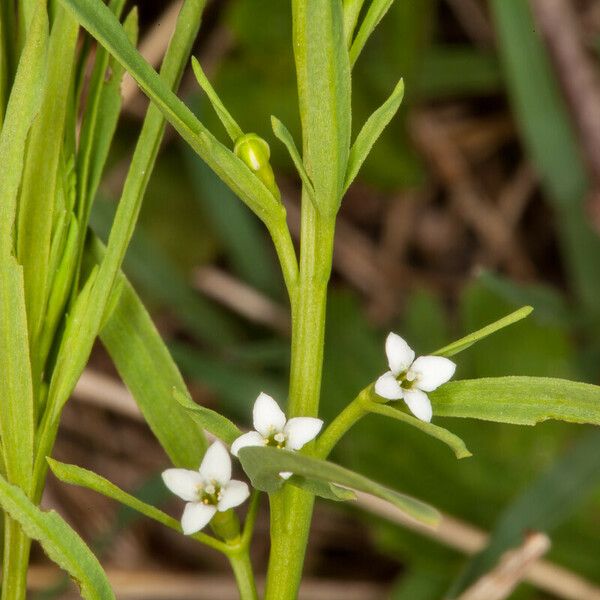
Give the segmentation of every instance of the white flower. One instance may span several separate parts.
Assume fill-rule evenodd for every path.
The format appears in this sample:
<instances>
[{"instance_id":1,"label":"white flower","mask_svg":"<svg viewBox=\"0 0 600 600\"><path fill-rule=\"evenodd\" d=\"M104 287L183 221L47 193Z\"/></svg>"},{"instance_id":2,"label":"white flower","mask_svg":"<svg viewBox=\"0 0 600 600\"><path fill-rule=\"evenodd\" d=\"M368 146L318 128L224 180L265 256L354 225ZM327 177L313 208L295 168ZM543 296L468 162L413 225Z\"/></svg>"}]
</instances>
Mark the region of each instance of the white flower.
<instances>
[{"instance_id":1,"label":"white flower","mask_svg":"<svg viewBox=\"0 0 600 600\"><path fill-rule=\"evenodd\" d=\"M437 356L423 356L415 359L415 353L409 346L404 339L394 333L390 333L386 340L385 348L390 370L380 377L375 384L375 390L378 395L389 400L396 400L403 399L412 413L419 419L429 422L432 416L432 409L430 401L426 393L433 391L453 377L456 367L455 363L446 358Z\"/></svg>"},{"instance_id":2,"label":"white flower","mask_svg":"<svg viewBox=\"0 0 600 600\"><path fill-rule=\"evenodd\" d=\"M253 422L255 430L242 435L235 440L231 447L231 453L236 457L241 448L251 446L268 446L295 451L300 449L307 443L315 438L321 429L323 424L322 420L310 417L295 417L288 420L276 401L270 396L261 392L255 402L253 409ZM284 478L291 477L291 472L279 473Z\"/></svg>"},{"instance_id":3,"label":"white flower","mask_svg":"<svg viewBox=\"0 0 600 600\"><path fill-rule=\"evenodd\" d=\"M188 535L198 532L210 521L217 511L223 512L244 502L248 497L250 492L247 484L241 481L231 479L231 460L228 452L221 442L216 441L207 450L198 471L194 471L178 468L168 469L162 473L163 481L169 490L187 502L181 520L182 529L184 534Z\"/></svg>"}]
</instances>

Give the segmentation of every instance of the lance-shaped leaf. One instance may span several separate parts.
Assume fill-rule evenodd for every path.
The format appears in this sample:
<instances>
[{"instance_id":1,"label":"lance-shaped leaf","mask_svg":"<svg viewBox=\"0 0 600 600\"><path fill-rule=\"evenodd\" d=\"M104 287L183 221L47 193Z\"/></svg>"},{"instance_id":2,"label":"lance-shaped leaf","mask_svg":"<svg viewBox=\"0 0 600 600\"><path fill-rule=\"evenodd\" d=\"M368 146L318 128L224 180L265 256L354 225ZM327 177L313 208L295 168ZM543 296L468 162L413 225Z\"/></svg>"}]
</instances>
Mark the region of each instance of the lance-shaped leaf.
<instances>
[{"instance_id":1,"label":"lance-shaped leaf","mask_svg":"<svg viewBox=\"0 0 600 600\"><path fill-rule=\"evenodd\" d=\"M134 290L122 273L118 279L120 292L112 306L100 335L103 343L110 355L121 377L131 392L152 431L175 466L197 468L207 445L203 433L173 396L174 388L182 395L187 395L187 389L180 373L154 324Z\"/></svg>"},{"instance_id":2,"label":"lance-shaped leaf","mask_svg":"<svg viewBox=\"0 0 600 600\"><path fill-rule=\"evenodd\" d=\"M534 309L530 306L524 306L516 311L444 347L432 354L447 357L453 356L465 350L475 343L494 333L527 317Z\"/></svg>"},{"instance_id":3,"label":"lance-shaped leaf","mask_svg":"<svg viewBox=\"0 0 600 600\"><path fill-rule=\"evenodd\" d=\"M48 40L48 21L45 3L39 3L31 23L12 87L0 133L0 178L2 182L0 189L0 255L4 256L11 249L13 238L12 231L15 218L16 201L22 173L27 135L35 116L38 112L43 94Z\"/></svg>"},{"instance_id":4,"label":"lance-shaped leaf","mask_svg":"<svg viewBox=\"0 0 600 600\"><path fill-rule=\"evenodd\" d=\"M176 531L181 532L181 526L179 522L159 509L131 495L100 475L78 466L64 463L48 458L48 463L55 476L65 483L82 487L92 490L116 501ZM221 550L225 547L221 542L202 532L198 532L191 537L217 550Z\"/></svg>"},{"instance_id":5,"label":"lance-shaped leaf","mask_svg":"<svg viewBox=\"0 0 600 600\"><path fill-rule=\"evenodd\" d=\"M349 153L351 130L351 105L350 64L344 40L344 26L341 0L294 0L292 4L294 47L298 85L299 102L304 142L304 164L313 183L319 210L328 215L336 214L342 195Z\"/></svg>"},{"instance_id":6,"label":"lance-shaped leaf","mask_svg":"<svg viewBox=\"0 0 600 600\"><path fill-rule=\"evenodd\" d=\"M271 118L272 128L275 135L286 147L301 179L303 184L314 204L315 201L315 194L312 182L306 171L300 155L293 138L290 132L280 120L273 116Z\"/></svg>"},{"instance_id":7,"label":"lance-shaped leaf","mask_svg":"<svg viewBox=\"0 0 600 600\"><path fill-rule=\"evenodd\" d=\"M339 486L335 484L314 479L310 479L295 475L287 480L288 483L309 492L310 493L321 498L334 501L348 501L356 499L356 495L352 490Z\"/></svg>"},{"instance_id":8,"label":"lance-shaped leaf","mask_svg":"<svg viewBox=\"0 0 600 600\"><path fill-rule=\"evenodd\" d=\"M73 11L80 22L124 67L177 131L230 188L266 223L285 217L285 210L269 190L235 154L216 139L173 92L165 79L161 78L151 66L133 46L116 18L100 0L60 0Z\"/></svg>"},{"instance_id":9,"label":"lance-shaped leaf","mask_svg":"<svg viewBox=\"0 0 600 600\"><path fill-rule=\"evenodd\" d=\"M206 94L218 117L231 139L234 143L243 135L243 131L221 101L205 73L196 57L192 57L191 61L194 74L199 85Z\"/></svg>"},{"instance_id":10,"label":"lance-shaped leaf","mask_svg":"<svg viewBox=\"0 0 600 600\"><path fill-rule=\"evenodd\" d=\"M247 447L240 450L239 455L243 467L250 478L254 487L263 491L270 492L276 491L285 481L279 476L279 472L290 472L302 477L339 485L368 493L388 501L411 517L427 525L434 526L439 522L439 513L432 507L418 500L387 488L359 474L327 461L270 447Z\"/></svg>"},{"instance_id":11,"label":"lance-shaped leaf","mask_svg":"<svg viewBox=\"0 0 600 600\"><path fill-rule=\"evenodd\" d=\"M353 67L366 43L374 30L390 8L394 0L373 0L361 24L358 32L350 48L350 62Z\"/></svg>"},{"instance_id":12,"label":"lance-shaped leaf","mask_svg":"<svg viewBox=\"0 0 600 600\"><path fill-rule=\"evenodd\" d=\"M0 435L5 469L9 481L22 487L25 491L29 492L31 484L34 438L34 405L24 292L23 273L21 267L11 254L0 259L0 395L2 403L0 414Z\"/></svg>"},{"instance_id":13,"label":"lance-shaped leaf","mask_svg":"<svg viewBox=\"0 0 600 600\"><path fill-rule=\"evenodd\" d=\"M238 427L228 419L215 411L194 402L187 393L183 393L180 389L174 388L173 393L175 399L201 427L226 443L230 444L238 437L243 434Z\"/></svg>"},{"instance_id":14,"label":"lance-shaped leaf","mask_svg":"<svg viewBox=\"0 0 600 600\"><path fill-rule=\"evenodd\" d=\"M60 567L66 571L79 586L83 598L87 600L114 600L115 598L107 578L99 562L76 532L54 511L44 512L34 505L18 487L9 484L4 478L0 477L0 505L13 519L19 522L27 536L40 542L47 555Z\"/></svg>"},{"instance_id":15,"label":"lance-shaped leaf","mask_svg":"<svg viewBox=\"0 0 600 600\"><path fill-rule=\"evenodd\" d=\"M509 377L486 378L449 382L428 395L432 403L434 416L459 417L523 425L533 425L551 419L577 423L588 423L600 425L600 386L553 378L515 376Z\"/></svg>"},{"instance_id":16,"label":"lance-shaped leaf","mask_svg":"<svg viewBox=\"0 0 600 600\"><path fill-rule=\"evenodd\" d=\"M404 83L401 78L389 98L368 119L359 133L350 151L346 176L344 186L344 191L346 191L358 173L367 156L384 129L388 124L396 113L402 101L404 94Z\"/></svg>"},{"instance_id":17,"label":"lance-shaped leaf","mask_svg":"<svg viewBox=\"0 0 600 600\"><path fill-rule=\"evenodd\" d=\"M365 0L343 0L344 30L346 45L348 49L350 49L354 33L359 16Z\"/></svg>"},{"instance_id":18,"label":"lance-shaped leaf","mask_svg":"<svg viewBox=\"0 0 600 600\"><path fill-rule=\"evenodd\" d=\"M458 459L473 456L467 448L463 440L448 430L428 422L423 421L399 409L403 405L397 404L385 404L376 401L367 403L367 407L370 412L391 418L408 424L441 441L450 447L453 451Z\"/></svg>"}]
</instances>

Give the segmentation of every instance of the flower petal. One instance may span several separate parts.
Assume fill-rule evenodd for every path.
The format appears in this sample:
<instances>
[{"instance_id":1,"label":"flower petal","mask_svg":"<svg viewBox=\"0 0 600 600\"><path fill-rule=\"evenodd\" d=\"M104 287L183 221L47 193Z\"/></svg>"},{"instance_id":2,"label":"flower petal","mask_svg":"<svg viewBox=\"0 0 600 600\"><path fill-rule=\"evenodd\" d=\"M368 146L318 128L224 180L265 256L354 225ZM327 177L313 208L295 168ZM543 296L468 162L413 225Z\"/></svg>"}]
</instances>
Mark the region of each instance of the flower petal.
<instances>
[{"instance_id":1,"label":"flower petal","mask_svg":"<svg viewBox=\"0 0 600 600\"><path fill-rule=\"evenodd\" d=\"M410 347L404 339L395 333L391 332L386 339L385 348L388 361L391 372L396 376L408 369L414 360L415 356L415 352Z\"/></svg>"},{"instance_id":2,"label":"flower petal","mask_svg":"<svg viewBox=\"0 0 600 600\"><path fill-rule=\"evenodd\" d=\"M263 436L259 433L255 431L251 431L240 436L232 443L231 448L231 453L237 457L240 449L244 447L253 446L263 446L265 442Z\"/></svg>"},{"instance_id":3,"label":"flower petal","mask_svg":"<svg viewBox=\"0 0 600 600\"><path fill-rule=\"evenodd\" d=\"M284 431L286 438L286 447L293 450L298 450L317 436L323 426L323 422L321 419L309 417L296 417L289 420L285 426Z\"/></svg>"},{"instance_id":4,"label":"flower petal","mask_svg":"<svg viewBox=\"0 0 600 600\"><path fill-rule=\"evenodd\" d=\"M403 398L403 391L400 385L391 371L389 371L378 378L375 384L375 392L382 397L389 400L397 400Z\"/></svg>"},{"instance_id":5,"label":"flower petal","mask_svg":"<svg viewBox=\"0 0 600 600\"><path fill-rule=\"evenodd\" d=\"M162 478L166 486L171 492L188 502L198 501L198 487L202 485L203 479L199 472L178 468L166 469L162 474Z\"/></svg>"},{"instance_id":6,"label":"flower petal","mask_svg":"<svg viewBox=\"0 0 600 600\"><path fill-rule=\"evenodd\" d=\"M285 415L275 400L270 396L261 392L255 402L253 410L253 421L255 430L264 436L262 437L267 437L274 432L282 432L286 422Z\"/></svg>"},{"instance_id":7,"label":"flower petal","mask_svg":"<svg viewBox=\"0 0 600 600\"><path fill-rule=\"evenodd\" d=\"M250 494L248 486L245 482L235 480L231 480L227 485L223 487L221 491L222 495L217 506L218 510L222 512L241 504L247 499Z\"/></svg>"},{"instance_id":8,"label":"flower petal","mask_svg":"<svg viewBox=\"0 0 600 600\"><path fill-rule=\"evenodd\" d=\"M200 474L205 481L215 481L222 485L227 484L231 478L231 461L229 453L223 444L216 440L207 450L205 454L199 469Z\"/></svg>"},{"instance_id":9,"label":"flower petal","mask_svg":"<svg viewBox=\"0 0 600 600\"><path fill-rule=\"evenodd\" d=\"M213 505L207 505L197 502L189 502L185 507L181 520L181 524L184 535L190 535L199 531L207 525L217 511L217 507Z\"/></svg>"},{"instance_id":10,"label":"flower petal","mask_svg":"<svg viewBox=\"0 0 600 600\"><path fill-rule=\"evenodd\" d=\"M280 472L279 475L282 479L288 479L294 474L291 472Z\"/></svg>"},{"instance_id":11,"label":"flower petal","mask_svg":"<svg viewBox=\"0 0 600 600\"><path fill-rule=\"evenodd\" d=\"M447 358L436 356L423 356L416 359L411 367L411 371L417 375L417 387L426 392L433 391L446 382L453 376L456 369L456 364Z\"/></svg>"},{"instance_id":12,"label":"flower petal","mask_svg":"<svg viewBox=\"0 0 600 600\"><path fill-rule=\"evenodd\" d=\"M430 401L427 395L422 391L418 389L413 389L404 391L404 400L411 412L419 419L423 421L430 422L432 417L432 409Z\"/></svg>"}]
</instances>

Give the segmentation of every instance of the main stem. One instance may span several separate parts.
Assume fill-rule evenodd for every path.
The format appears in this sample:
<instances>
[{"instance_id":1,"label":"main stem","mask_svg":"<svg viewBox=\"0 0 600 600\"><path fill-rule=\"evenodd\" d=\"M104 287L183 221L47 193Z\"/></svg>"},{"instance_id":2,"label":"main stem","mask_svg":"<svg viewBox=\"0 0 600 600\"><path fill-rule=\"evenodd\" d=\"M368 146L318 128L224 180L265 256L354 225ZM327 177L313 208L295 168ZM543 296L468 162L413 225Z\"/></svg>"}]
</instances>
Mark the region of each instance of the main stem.
<instances>
[{"instance_id":1,"label":"main stem","mask_svg":"<svg viewBox=\"0 0 600 600\"><path fill-rule=\"evenodd\" d=\"M300 270L298 283L292 295L292 354L288 416L318 416L323 358L327 288L331 270L334 230L334 218L321 216L314 208L309 199L303 197ZM271 495L271 548L265 595L265 600L292 600L297 597L311 521L314 497L301 489L286 484L281 491Z\"/></svg>"}]
</instances>

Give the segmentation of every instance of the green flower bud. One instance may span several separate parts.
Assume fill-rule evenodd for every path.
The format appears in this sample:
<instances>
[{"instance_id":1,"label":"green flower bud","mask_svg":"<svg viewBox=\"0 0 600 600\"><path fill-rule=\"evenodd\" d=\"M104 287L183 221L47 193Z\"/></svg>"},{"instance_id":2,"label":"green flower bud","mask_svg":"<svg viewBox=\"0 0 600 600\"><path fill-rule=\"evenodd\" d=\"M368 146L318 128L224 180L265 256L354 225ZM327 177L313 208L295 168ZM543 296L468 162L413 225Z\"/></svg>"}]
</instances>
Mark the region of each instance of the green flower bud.
<instances>
[{"instance_id":1,"label":"green flower bud","mask_svg":"<svg viewBox=\"0 0 600 600\"><path fill-rule=\"evenodd\" d=\"M278 199L280 199L280 193L275 181L274 173L269 161L270 157L270 149L268 143L258 135L253 133L249 133L242 136L235 142L234 153L248 166L273 194Z\"/></svg>"}]
</instances>

